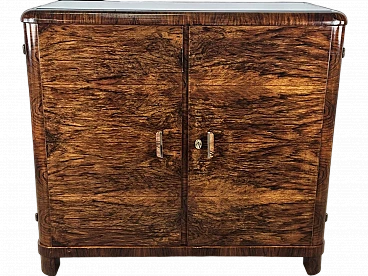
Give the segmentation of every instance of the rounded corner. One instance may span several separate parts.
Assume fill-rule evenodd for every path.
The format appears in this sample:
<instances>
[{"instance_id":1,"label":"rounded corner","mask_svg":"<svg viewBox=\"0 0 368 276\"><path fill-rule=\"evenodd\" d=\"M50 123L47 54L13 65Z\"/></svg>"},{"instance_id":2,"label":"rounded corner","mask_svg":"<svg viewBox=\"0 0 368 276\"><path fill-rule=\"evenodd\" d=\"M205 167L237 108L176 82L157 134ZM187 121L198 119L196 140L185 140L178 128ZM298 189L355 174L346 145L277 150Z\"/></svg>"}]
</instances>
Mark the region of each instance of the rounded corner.
<instances>
[{"instance_id":1,"label":"rounded corner","mask_svg":"<svg viewBox=\"0 0 368 276\"><path fill-rule=\"evenodd\" d=\"M348 20L346 15L343 13L339 11L336 11L334 14L335 19L336 21L340 21L340 25L344 25L344 26L348 24Z\"/></svg>"},{"instance_id":2,"label":"rounded corner","mask_svg":"<svg viewBox=\"0 0 368 276\"><path fill-rule=\"evenodd\" d=\"M35 11L34 9L30 9L25 11L24 11L21 16L20 21L24 23L31 23L35 22Z\"/></svg>"}]
</instances>

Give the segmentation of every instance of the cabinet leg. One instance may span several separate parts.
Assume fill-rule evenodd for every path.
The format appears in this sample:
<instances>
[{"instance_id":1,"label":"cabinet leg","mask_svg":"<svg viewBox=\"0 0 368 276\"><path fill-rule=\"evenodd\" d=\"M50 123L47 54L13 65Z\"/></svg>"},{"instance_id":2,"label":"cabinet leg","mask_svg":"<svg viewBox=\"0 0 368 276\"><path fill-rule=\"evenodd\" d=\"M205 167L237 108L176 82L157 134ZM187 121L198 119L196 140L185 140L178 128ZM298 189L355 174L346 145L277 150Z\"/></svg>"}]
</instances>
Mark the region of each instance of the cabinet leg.
<instances>
[{"instance_id":1,"label":"cabinet leg","mask_svg":"<svg viewBox=\"0 0 368 276\"><path fill-rule=\"evenodd\" d=\"M304 257L303 259L303 263L307 273L309 274L307 275L314 275L318 274L321 270L321 260L322 256L317 256L319 257Z\"/></svg>"},{"instance_id":2,"label":"cabinet leg","mask_svg":"<svg viewBox=\"0 0 368 276\"><path fill-rule=\"evenodd\" d=\"M58 269L60 265L60 258L49 258L42 256L41 257L41 268L43 273L49 276L55 276L57 273Z\"/></svg>"}]
</instances>

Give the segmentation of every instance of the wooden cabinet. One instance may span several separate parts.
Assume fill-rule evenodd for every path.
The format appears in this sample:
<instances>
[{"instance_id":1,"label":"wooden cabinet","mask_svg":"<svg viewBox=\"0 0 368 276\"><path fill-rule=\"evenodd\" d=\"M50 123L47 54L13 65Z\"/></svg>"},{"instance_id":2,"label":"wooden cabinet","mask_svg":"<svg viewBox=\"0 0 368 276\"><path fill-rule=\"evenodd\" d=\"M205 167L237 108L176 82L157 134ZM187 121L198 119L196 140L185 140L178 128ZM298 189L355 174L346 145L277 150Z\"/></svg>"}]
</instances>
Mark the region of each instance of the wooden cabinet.
<instances>
[{"instance_id":1,"label":"wooden cabinet","mask_svg":"<svg viewBox=\"0 0 368 276\"><path fill-rule=\"evenodd\" d=\"M39 233L39 249L43 272L51 276L56 274L62 257L125 256L277 256L304 257L304 264L309 275L320 272L324 241L324 228L334 120L346 17L338 12L306 3L227 3L190 3L190 9L181 3L144 3L60 1L26 11L23 15L31 106L36 175Z\"/></svg>"}]
</instances>

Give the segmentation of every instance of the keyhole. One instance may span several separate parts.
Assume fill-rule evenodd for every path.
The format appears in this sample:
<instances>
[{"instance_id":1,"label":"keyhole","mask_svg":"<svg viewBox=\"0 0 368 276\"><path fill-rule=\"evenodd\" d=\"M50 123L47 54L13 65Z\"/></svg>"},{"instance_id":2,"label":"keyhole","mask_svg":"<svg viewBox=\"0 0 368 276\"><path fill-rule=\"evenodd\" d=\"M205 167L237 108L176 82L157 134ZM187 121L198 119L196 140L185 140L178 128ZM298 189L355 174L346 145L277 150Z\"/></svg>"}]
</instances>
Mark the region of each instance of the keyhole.
<instances>
[{"instance_id":1,"label":"keyhole","mask_svg":"<svg viewBox=\"0 0 368 276\"><path fill-rule=\"evenodd\" d=\"M195 142L195 148L197 149L201 149L202 145L202 141L199 139L198 138Z\"/></svg>"}]
</instances>

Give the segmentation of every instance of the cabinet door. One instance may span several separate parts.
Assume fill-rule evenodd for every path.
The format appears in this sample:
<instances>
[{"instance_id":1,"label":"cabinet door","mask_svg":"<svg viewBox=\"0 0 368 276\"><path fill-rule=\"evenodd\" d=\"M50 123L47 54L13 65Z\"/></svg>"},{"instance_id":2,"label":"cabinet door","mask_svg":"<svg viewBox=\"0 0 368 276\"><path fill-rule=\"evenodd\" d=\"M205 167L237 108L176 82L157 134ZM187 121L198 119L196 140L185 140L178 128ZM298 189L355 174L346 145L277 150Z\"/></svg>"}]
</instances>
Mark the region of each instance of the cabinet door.
<instances>
[{"instance_id":1,"label":"cabinet door","mask_svg":"<svg viewBox=\"0 0 368 276\"><path fill-rule=\"evenodd\" d=\"M181 51L183 40L181 27L147 26L39 25L40 61L43 92L43 106L45 119L50 210L50 221L52 230L53 246L80 246L179 245L181 237L181 138L182 120L180 116L182 101L182 60ZM156 156L156 134L159 130L163 132L163 159Z\"/></svg>"},{"instance_id":2,"label":"cabinet door","mask_svg":"<svg viewBox=\"0 0 368 276\"><path fill-rule=\"evenodd\" d=\"M189 143L190 147L189 164L188 211L188 240L190 245L306 245L311 244L319 155L321 144L321 133L329 54L331 28L327 27L216 27L194 27L190 29L189 90ZM201 139L205 146L207 131L214 133L214 152L212 158L208 159L206 147L198 150L194 146L196 139Z\"/></svg>"}]
</instances>

